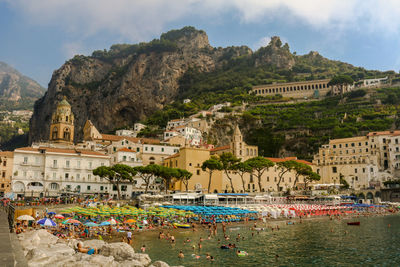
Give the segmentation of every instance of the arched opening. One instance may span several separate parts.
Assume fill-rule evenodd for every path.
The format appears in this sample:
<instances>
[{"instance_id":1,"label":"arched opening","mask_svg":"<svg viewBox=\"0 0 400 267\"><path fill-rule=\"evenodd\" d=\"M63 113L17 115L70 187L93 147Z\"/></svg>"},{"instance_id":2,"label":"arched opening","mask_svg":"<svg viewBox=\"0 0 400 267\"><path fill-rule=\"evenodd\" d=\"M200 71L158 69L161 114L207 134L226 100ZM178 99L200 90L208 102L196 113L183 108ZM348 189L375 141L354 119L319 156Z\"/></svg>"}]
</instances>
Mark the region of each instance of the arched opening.
<instances>
[{"instance_id":1,"label":"arched opening","mask_svg":"<svg viewBox=\"0 0 400 267\"><path fill-rule=\"evenodd\" d=\"M15 182L13 185L13 191L16 192L24 192L25 190L25 185L21 182Z\"/></svg>"},{"instance_id":2,"label":"arched opening","mask_svg":"<svg viewBox=\"0 0 400 267\"><path fill-rule=\"evenodd\" d=\"M44 188L42 183L38 182L30 182L29 184L28 182L27 189L29 191L42 191Z\"/></svg>"},{"instance_id":3,"label":"arched opening","mask_svg":"<svg viewBox=\"0 0 400 267\"><path fill-rule=\"evenodd\" d=\"M364 193L360 193L358 196L359 199L365 199L365 197Z\"/></svg>"},{"instance_id":4,"label":"arched opening","mask_svg":"<svg viewBox=\"0 0 400 267\"><path fill-rule=\"evenodd\" d=\"M52 139L57 139L58 135L58 131L57 127L54 127L52 133Z\"/></svg>"},{"instance_id":5,"label":"arched opening","mask_svg":"<svg viewBox=\"0 0 400 267\"><path fill-rule=\"evenodd\" d=\"M71 134L69 128L65 128L63 134L63 139L69 141L70 139Z\"/></svg>"},{"instance_id":6,"label":"arched opening","mask_svg":"<svg viewBox=\"0 0 400 267\"><path fill-rule=\"evenodd\" d=\"M66 118L66 122L68 122L69 117L67 115Z\"/></svg>"},{"instance_id":7,"label":"arched opening","mask_svg":"<svg viewBox=\"0 0 400 267\"><path fill-rule=\"evenodd\" d=\"M381 192L380 191L376 191L375 193L375 197L378 198L382 197L381 196Z\"/></svg>"},{"instance_id":8,"label":"arched opening","mask_svg":"<svg viewBox=\"0 0 400 267\"><path fill-rule=\"evenodd\" d=\"M371 199L371 201L374 197L372 192L368 192L366 196L367 199Z\"/></svg>"}]
</instances>

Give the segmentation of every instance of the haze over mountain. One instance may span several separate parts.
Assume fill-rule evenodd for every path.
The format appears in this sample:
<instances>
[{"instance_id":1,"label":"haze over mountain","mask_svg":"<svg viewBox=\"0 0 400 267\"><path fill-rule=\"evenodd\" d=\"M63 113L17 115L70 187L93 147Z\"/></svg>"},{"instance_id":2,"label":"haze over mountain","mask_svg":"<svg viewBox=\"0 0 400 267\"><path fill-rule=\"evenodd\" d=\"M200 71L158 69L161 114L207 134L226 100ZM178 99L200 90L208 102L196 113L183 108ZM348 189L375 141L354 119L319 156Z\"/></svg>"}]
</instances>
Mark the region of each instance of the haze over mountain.
<instances>
[{"instance_id":1,"label":"haze over mountain","mask_svg":"<svg viewBox=\"0 0 400 267\"><path fill-rule=\"evenodd\" d=\"M24 108L29 109L33 108L33 103L39 98L43 95L46 89L41 86L35 81L29 77L25 76L15 69L6 63L0 61L0 110L8 109L6 110L19 109Z\"/></svg>"}]
</instances>

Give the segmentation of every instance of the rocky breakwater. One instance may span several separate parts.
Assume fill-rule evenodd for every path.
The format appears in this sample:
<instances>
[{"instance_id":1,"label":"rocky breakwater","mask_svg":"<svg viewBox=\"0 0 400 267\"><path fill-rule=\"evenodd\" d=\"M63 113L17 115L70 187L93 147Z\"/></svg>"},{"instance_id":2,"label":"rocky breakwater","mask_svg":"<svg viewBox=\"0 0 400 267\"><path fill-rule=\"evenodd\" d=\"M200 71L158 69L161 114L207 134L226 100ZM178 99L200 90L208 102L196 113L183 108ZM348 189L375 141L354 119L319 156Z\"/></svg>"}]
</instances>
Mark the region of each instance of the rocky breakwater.
<instances>
[{"instance_id":1,"label":"rocky breakwater","mask_svg":"<svg viewBox=\"0 0 400 267\"><path fill-rule=\"evenodd\" d=\"M59 238L49 233L47 230L41 229L20 234L18 237L22 247L29 266L36 267L42 266L67 267L101 266L114 267L169 267L167 263L160 261L153 262L147 254L135 253L133 248L126 243L121 242L111 243L107 243L101 240L92 240L82 241L85 247L97 248L100 254L91 255L85 254L77 251L78 240L72 239L67 240Z\"/></svg>"}]
</instances>

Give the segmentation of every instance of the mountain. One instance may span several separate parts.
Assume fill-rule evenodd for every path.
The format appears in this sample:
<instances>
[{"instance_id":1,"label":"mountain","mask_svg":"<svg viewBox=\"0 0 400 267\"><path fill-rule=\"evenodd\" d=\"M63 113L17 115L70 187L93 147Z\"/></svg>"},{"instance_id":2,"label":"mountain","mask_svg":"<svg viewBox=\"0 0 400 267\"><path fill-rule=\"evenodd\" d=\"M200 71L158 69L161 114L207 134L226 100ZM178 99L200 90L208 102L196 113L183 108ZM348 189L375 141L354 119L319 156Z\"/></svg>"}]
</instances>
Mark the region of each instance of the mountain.
<instances>
[{"instance_id":1,"label":"mountain","mask_svg":"<svg viewBox=\"0 0 400 267\"><path fill-rule=\"evenodd\" d=\"M30 78L25 76L20 73L15 69L5 63L0 61L0 110L25 109L29 109L33 108L33 103L45 93L45 89L41 86L35 81Z\"/></svg>"},{"instance_id":2,"label":"mountain","mask_svg":"<svg viewBox=\"0 0 400 267\"><path fill-rule=\"evenodd\" d=\"M379 71L370 71L341 62L327 59L315 52L304 55L297 55L291 52L288 44L282 44L280 37L273 37L268 45L254 52L246 46L221 48L211 47L206 32L190 27L185 27L179 30L173 30L163 34L159 38L147 43L133 44L118 44L111 46L109 50L94 51L91 56L75 56L54 72L47 93L35 103L33 115L30 122L29 142L48 139L49 133L49 126L52 113L55 109L57 102L66 96L76 117L75 141L82 139L82 129L86 120L90 119L101 132L111 132L118 128L129 126L138 121L145 121L149 124L164 126L167 120L190 115L213 104L230 101L237 105L243 101L249 103L257 101L256 97L247 93L253 85L277 82L328 78L338 73L351 75L355 79L380 75ZM180 100L190 98L192 102L184 105Z\"/></svg>"}]
</instances>

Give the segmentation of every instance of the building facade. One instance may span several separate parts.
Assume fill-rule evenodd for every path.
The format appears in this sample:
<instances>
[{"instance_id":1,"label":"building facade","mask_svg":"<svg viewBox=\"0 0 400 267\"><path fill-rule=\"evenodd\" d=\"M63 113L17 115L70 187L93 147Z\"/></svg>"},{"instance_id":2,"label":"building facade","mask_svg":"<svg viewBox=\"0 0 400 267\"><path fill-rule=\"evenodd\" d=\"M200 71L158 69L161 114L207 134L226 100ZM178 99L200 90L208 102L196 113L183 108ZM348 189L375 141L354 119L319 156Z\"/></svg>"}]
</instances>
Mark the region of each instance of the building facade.
<instances>
[{"instance_id":1,"label":"building facade","mask_svg":"<svg viewBox=\"0 0 400 267\"><path fill-rule=\"evenodd\" d=\"M13 161L14 155L13 157L13 152L9 151L3 151L1 152L0 153L0 196L3 197L7 194L11 192L11 185L13 170Z\"/></svg>"},{"instance_id":2,"label":"building facade","mask_svg":"<svg viewBox=\"0 0 400 267\"><path fill-rule=\"evenodd\" d=\"M14 150L13 175L12 186L13 192L19 196L32 197L52 197L70 193L83 194L108 194L110 189L109 182L105 179L93 175L92 171L99 166L109 166L110 162L110 157L102 153L86 150L80 150L51 148L41 147L43 148L24 147Z\"/></svg>"}]
</instances>

